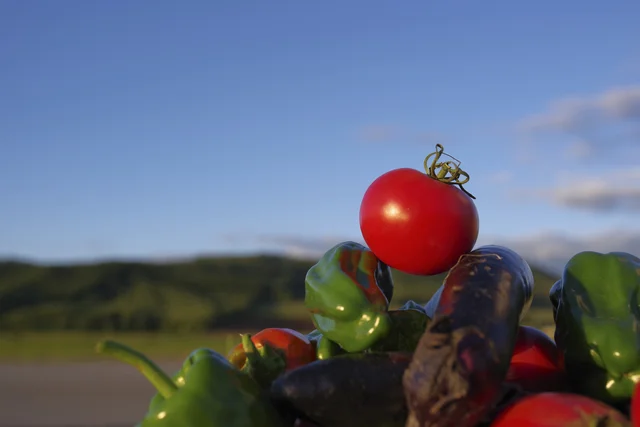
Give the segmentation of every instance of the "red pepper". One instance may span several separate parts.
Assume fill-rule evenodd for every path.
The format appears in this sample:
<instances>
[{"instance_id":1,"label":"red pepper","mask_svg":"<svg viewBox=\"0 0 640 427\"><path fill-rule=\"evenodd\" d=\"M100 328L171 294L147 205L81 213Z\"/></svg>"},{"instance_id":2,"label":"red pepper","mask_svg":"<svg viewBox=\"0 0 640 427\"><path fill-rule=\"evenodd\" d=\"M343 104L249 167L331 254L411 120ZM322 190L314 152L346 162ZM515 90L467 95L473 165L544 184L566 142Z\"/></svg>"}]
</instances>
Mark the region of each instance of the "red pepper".
<instances>
[{"instance_id":1,"label":"red pepper","mask_svg":"<svg viewBox=\"0 0 640 427\"><path fill-rule=\"evenodd\" d=\"M525 390L531 392L564 391L567 387L567 380L560 359L560 354L553 340L543 332L532 327L521 325L519 329L515 346L508 373L505 381L519 384Z\"/></svg>"},{"instance_id":2,"label":"red pepper","mask_svg":"<svg viewBox=\"0 0 640 427\"><path fill-rule=\"evenodd\" d=\"M316 360L316 352L313 345L305 335L291 329L285 328L267 328L252 336L251 339L255 345L258 351L267 346L279 353L283 358L285 362L285 371L304 365ZM231 352L229 356L229 361L239 369L244 368L247 362L247 356L244 348L242 344L238 344Z\"/></svg>"},{"instance_id":3,"label":"red pepper","mask_svg":"<svg viewBox=\"0 0 640 427\"><path fill-rule=\"evenodd\" d=\"M634 427L640 427L640 382L635 385L634 391L631 402L631 419Z\"/></svg>"},{"instance_id":4,"label":"red pepper","mask_svg":"<svg viewBox=\"0 0 640 427\"><path fill-rule=\"evenodd\" d=\"M555 427L586 426L631 427L629 420L620 412L604 403L585 396L569 393L562 393L545 392L530 395L519 400L509 406L493 420L490 427Z\"/></svg>"}]
</instances>

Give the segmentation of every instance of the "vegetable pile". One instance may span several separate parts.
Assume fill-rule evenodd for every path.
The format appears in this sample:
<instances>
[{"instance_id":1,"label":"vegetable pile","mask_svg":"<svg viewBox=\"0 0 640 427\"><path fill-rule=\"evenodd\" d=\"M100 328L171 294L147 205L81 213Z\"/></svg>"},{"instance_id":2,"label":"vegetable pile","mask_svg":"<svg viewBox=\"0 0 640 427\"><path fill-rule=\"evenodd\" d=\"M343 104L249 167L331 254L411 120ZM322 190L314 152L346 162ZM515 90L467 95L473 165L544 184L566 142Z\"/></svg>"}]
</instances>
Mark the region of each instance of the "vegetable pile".
<instances>
[{"instance_id":1,"label":"vegetable pile","mask_svg":"<svg viewBox=\"0 0 640 427\"><path fill-rule=\"evenodd\" d=\"M305 303L316 329L307 335L285 328L268 328L254 335L246 334L227 357L207 348L195 349L171 378L143 355L115 341L98 342L97 351L115 357L137 368L158 390L139 426L192 427L529 427L537 426L640 427L640 259L628 253L579 252L566 265L560 280L552 288L550 294L556 327L554 340L535 328L519 324L533 302L534 279L528 263L509 247L490 245L474 248L480 224L472 195L462 187L470 179L457 160L439 161L446 154L440 144L425 161L426 174L407 168L392 170L374 181L363 196L360 212L361 231L367 246L345 241L328 250L305 276ZM410 300L397 310L389 309L395 290L390 268L422 276L448 272L440 288L425 305Z\"/></svg>"}]
</instances>

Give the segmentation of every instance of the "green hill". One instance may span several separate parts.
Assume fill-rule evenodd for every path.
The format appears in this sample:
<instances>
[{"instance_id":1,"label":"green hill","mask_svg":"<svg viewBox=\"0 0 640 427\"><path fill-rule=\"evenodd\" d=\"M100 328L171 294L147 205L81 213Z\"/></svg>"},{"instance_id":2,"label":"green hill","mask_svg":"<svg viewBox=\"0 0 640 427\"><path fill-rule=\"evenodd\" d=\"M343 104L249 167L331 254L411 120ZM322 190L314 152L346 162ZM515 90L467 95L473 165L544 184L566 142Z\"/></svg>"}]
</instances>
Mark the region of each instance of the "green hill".
<instances>
[{"instance_id":1,"label":"green hill","mask_svg":"<svg viewBox=\"0 0 640 427\"><path fill-rule=\"evenodd\" d=\"M218 328L311 325L303 305L305 274L314 262L271 256L204 258L171 263L113 262L82 265L45 266L13 261L0 262L0 330L94 330L129 331L136 330L197 331ZM421 303L426 302L440 285L444 276L422 277L409 275L394 271L396 290L392 306L399 306L410 298ZM536 296L531 316L540 318L532 323L548 322L551 318L548 291L557 278L535 269Z\"/></svg>"}]
</instances>

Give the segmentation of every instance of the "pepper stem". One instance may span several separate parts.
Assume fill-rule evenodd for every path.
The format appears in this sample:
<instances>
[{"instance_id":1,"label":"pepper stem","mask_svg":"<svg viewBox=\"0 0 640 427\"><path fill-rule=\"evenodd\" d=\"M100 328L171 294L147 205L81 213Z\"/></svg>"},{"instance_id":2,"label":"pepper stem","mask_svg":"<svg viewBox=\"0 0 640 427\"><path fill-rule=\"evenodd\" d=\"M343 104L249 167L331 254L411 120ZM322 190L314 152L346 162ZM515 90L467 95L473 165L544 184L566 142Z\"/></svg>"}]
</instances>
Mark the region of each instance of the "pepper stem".
<instances>
[{"instance_id":1,"label":"pepper stem","mask_svg":"<svg viewBox=\"0 0 640 427\"><path fill-rule=\"evenodd\" d=\"M143 354L123 344L109 340L105 340L98 343L95 348L97 353L101 354L105 354L115 358L134 367L144 375L152 384L157 390L160 395L166 399L170 397L178 390L177 386L169 376L163 371L152 361Z\"/></svg>"},{"instance_id":2,"label":"pepper stem","mask_svg":"<svg viewBox=\"0 0 640 427\"><path fill-rule=\"evenodd\" d=\"M436 151L428 155L424 161L424 167L427 174L432 178L446 184L458 185L461 190L471 198L474 199L476 198L462 186L468 182L469 182L470 177L465 171L460 168L461 162L457 159L444 152L444 147L440 144L436 144ZM443 154L453 160L441 162L437 162ZM435 156L430 165L429 160L434 156Z\"/></svg>"}]
</instances>

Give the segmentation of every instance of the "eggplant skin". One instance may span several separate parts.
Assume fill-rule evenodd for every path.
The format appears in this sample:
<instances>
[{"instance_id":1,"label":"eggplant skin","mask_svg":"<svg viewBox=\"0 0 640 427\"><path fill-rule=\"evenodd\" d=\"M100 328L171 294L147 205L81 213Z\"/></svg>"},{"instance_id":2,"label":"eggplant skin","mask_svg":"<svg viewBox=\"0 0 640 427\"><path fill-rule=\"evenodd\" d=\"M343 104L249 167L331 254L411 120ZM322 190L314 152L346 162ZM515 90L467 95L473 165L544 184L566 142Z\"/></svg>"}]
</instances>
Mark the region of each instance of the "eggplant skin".
<instances>
[{"instance_id":1,"label":"eggplant skin","mask_svg":"<svg viewBox=\"0 0 640 427\"><path fill-rule=\"evenodd\" d=\"M411 353L387 352L347 354L313 362L288 372L274 381L270 390L271 398L276 407L289 417L297 417L309 420L323 427L404 427L407 417L407 410L402 383L403 375L411 360Z\"/></svg>"},{"instance_id":2,"label":"eggplant skin","mask_svg":"<svg viewBox=\"0 0 640 427\"><path fill-rule=\"evenodd\" d=\"M513 289L516 304L519 308L519 320L523 319L528 312L533 300L534 280L532 272L528 264L520 255L508 248L496 245L487 245L478 248L468 254L462 256L459 261L450 271L445 279L445 283L441 285L424 307L427 315L430 319L434 318L439 310L440 301L443 293L450 293L454 288L462 290L469 286L476 287L481 285L492 293L491 298L494 299L501 292L499 278L501 273L508 273L512 283L517 284L517 288ZM458 300L458 296L452 295L454 301Z\"/></svg>"},{"instance_id":3,"label":"eggplant skin","mask_svg":"<svg viewBox=\"0 0 640 427\"><path fill-rule=\"evenodd\" d=\"M449 272L440 291L427 306L426 311L434 317L419 342L410 365L405 374L404 385L409 411L408 427L471 427L476 425L496 402L507 374L517 336L519 323L532 303L534 280L529 264L518 254L509 248L488 244L460 257L459 261Z\"/></svg>"}]
</instances>

